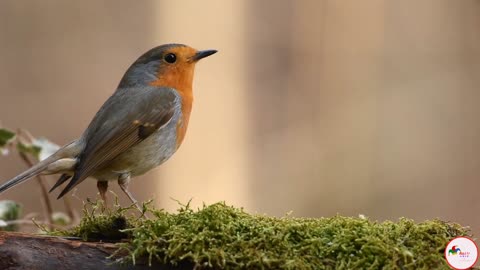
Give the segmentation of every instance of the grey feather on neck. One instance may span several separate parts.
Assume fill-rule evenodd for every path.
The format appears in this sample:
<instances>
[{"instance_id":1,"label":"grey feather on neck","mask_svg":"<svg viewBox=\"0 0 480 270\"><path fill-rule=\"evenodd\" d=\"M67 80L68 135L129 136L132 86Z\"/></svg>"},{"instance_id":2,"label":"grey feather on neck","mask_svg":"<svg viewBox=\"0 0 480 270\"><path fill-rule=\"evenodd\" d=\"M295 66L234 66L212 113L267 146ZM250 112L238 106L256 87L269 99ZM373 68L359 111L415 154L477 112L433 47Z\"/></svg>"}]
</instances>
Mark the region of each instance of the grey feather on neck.
<instances>
[{"instance_id":1,"label":"grey feather on neck","mask_svg":"<svg viewBox=\"0 0 480 270\"><path fill-rule=\"evenodd\" d=\"M140 63L136 62L130 67L123 77L118 87L121 88L131 87L138 86L145 86L149 82L151 82L157 79L156 75L158 71L160 64L160 60L154 60L146 63Z\"/></svg>"}]
</instances>

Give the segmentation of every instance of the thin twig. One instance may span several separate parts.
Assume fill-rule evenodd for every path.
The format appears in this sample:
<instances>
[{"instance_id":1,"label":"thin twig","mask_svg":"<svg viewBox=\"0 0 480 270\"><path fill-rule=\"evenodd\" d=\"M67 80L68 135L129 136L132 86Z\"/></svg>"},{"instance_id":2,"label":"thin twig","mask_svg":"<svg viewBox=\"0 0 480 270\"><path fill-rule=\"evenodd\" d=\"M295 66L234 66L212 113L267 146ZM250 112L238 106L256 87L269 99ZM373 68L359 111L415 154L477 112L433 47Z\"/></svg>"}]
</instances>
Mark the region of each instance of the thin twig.
<instances>
[{"instance_id":1,"label":"thin twig","mask_svg":"<svg viewBox=\"0 0 480 270\"><path fill-rule=\"evenodd\" d=\"M65 207L67 214L68 215L72 222L72 224L76 224L79 220L80 218L77 213L78 212L73 211L73 209L71 205L70 199L66 196L64 196L63 199Z\"/></svg>"},{"instance_id":2,"label":"thin twig","mask_svg":"<svg viewBox=\"0 0 480 270\"><path fill-rule=\"evenodd\" d=\"M46 212L46 219L48 222L49 229L51 229L51 224L53 224L52 216L53 210L46 186L45 187L44 179L41 175L37 175L36 178L41 190L42 198L42 203L44 206L44 212ZM25 130L19 129L17 132L17 139L20 143L23 139L23 141L29 144L33 143L34 138L29 132ZM19 152L19 154L22 159L29 167L33 167L34 163L25 153Z\"/></svg>"},{"instance_id":3,"label":"thin twig","mask_svg":"<svg viewBox=\"0 0 480 270\"><path fill-rule=\"evenodd\" d=\"M65 229L65 226L62 226L53 224L46 222L40 222L36 221L34 222L31 220L23 219L19 219L21 220L13 220L5 221L5 222L7 226L12 225L27 225L36 226L36 224L49 226L50 230L53 228L58 229Z\"/></svg>"},{"instance_id":4,"label":"thin twig","mask_svg":"<svg viewBox=\"0 0 480 270\"><path fill-rule=\"evenodd\" d=\"M42 201L45 207L46 214L46 218L48 222L49 226L49 229L52 229L51 225L53 222L52 217L53 211L51 203L49 198L47 189L44 183L44 178L40 175L36 175L35 178L36 178L41 190L42 197ZM32 161L23 153L19 153L20 156L25 163L30 167L34 165Z\"/></svg>"},{"instance_id":5,"label":"thin twig","mask_svg":"<svg viewBox=\"0 0 480 270\"><path fill-rule=\"evenodd\" d=\"M63 199L66 211L68 216L69 216L73 223L74 223L79 220L79 218L78 214L74 211L69 199L65 196L64 195ZM28 130L20 129L19 129L17 133L24 136L30 142L28 143L32 143L35 139ZM50 200L47 192L46 196L47 194L46 200L47 204L50 204ZM44 185L43 189L46 189ZM43 195L43 190L42 193Z\"/></svg>"}]
</instances>

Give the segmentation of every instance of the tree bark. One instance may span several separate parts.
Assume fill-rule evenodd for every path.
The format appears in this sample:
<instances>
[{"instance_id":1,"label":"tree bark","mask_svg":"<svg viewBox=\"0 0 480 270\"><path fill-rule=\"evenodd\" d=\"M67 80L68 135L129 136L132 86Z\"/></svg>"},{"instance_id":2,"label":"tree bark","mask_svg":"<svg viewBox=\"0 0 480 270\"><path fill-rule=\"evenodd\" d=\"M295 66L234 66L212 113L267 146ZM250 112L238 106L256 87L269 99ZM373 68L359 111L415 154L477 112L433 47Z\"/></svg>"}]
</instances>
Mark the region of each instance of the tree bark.
<instances>
[{"instance_id":1,"label":"tree bark","mask_svg":"<svg viewBox=\"0 0 480 270\"><path fill-rule=\"evenodd\" d=\"M121 269L174 269L176 270L191 269L195 268L192 264L186 263L175 267L161 264L154 262L150 268L145 260L136 261L136 265L129 264L121 265L108 258L118 247L113 243L93 242L86 242L56 237L7 232L0 232L0 270L18 270L23 269L34 270L69 269L82 270L93 269L97 270L106 269L110 270Z\"/></svg>"}]
</instances>

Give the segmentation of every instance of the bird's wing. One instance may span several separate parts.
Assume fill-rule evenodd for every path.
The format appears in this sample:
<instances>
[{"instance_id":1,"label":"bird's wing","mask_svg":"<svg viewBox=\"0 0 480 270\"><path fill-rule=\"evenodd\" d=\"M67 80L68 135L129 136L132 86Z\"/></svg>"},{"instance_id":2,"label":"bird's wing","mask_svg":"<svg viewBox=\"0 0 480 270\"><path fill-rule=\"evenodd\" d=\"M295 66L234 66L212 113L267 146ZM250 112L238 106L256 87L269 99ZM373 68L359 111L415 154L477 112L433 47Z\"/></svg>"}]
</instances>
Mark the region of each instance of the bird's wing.
<instances>
[{"instance_id":1,"label":"bird's wing","mask_svg":"<svg viewBox=\"0 0 480 270\"><path fill-rule=\"evenodd\" d=\"M143 88L130 88L118 89L105 103L96 115L92 121L83 137L85 141L85 148L78 158L79 159L71 181L60 194L58 198L60 198L77 185L97 170L106 166L112 160L119 155L148 137L153 133L164 126L171 120L174 114L176 106L179 106L179 99L172 88L145 87Z\"/></svg>"}]
</instances>

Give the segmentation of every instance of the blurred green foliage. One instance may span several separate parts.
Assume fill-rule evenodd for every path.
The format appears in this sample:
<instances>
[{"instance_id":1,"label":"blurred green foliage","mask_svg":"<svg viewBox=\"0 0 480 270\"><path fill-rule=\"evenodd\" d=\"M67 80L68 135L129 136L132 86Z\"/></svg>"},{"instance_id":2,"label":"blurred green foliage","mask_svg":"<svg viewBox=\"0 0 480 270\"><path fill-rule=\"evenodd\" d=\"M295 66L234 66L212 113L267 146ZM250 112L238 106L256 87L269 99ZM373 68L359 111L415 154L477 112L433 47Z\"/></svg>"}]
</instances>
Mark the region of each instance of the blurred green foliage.
<instances>
[{"instance_id":1,"label":"blurred green foliage","mask_svg":"<svg viewBox=\"0 0 480 270\"><path fill-rule=\"evenodd\" d=\"M20 217L21 213L21 206L15 202L10 200L1 200L0 203L0 231L2 230L11 231L15 231L18 229L18 225L14 224L12 224L8 225L7 221L11 221L16 220Z\"/></svg>"},{"instance_id":2,"label":"blurred green foliage","mask_svg":"<svg viewBox=\"0 0 480 270\"><path fill-rule=\"evenodd\" d=\"M7 152L6 148L11 141L14 140L15 136L15 134L14 132L4 128L0 128L0 152L6 154Z\"/></svg>"},{"instance_id":3,"label":"blurred green foliage","mask_svg":"<svg viewBox=\"0 0 480 270\"><path fill-rule=\"evenodd\" d=\"M16 140L17 138L22 137L18 135L14 132L8 129L4 128L0 128L0 151L6 154L9 146L14 145L19 153L23 153L29 155L33 157L37 160L42 160L49 156L59 149L59 146L55 144L44 138L25 138L22 140Z\"/></svg>"},{"instance_id":4,"label":"blurred green foliage","mask_svg":"<svg viewBox=\"0 0 480 270\"><path fill-rule=\"evenodd\" d=\"M0 128L0 152L5 155L9 154L9 150L16 150L21 155L23 159L29 166L37 161L45 159L59 149L59 146L44 138L34 138L28 131L20 130L17 133L6 128ZM19 228L18 224L7 224L17 219L20 223L27 224L28 220L20 220L20 206L12 201L0 201L0 230L18 230ZM72 218L65 214L60 212L52 212L48 206L45 211L47 215L51 215L51 219L47 219L47 223L53 223L53 225L65 226L71 224ZM44 205L50 205L48 196L43 193ZM46 183L40 183L44 185Z\"/></svg>"}]
</instances>

